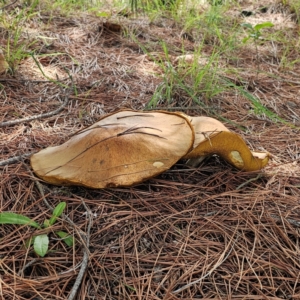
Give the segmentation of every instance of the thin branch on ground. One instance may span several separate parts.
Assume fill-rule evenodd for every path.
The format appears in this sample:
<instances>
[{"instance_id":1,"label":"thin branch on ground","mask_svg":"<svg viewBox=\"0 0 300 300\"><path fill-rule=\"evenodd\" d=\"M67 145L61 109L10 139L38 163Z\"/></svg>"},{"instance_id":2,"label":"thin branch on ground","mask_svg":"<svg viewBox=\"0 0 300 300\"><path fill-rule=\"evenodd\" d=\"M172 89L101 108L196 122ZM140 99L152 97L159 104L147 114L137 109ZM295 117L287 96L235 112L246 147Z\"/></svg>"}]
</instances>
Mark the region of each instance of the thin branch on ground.
<instances>
[{"instance_id":1,"label":"thin branch on ground","mask_svg":"<svg viewBox=\"0 0 300 300\"><path fill-rule=\"evenodd\" d=\"M286 218L283 220L285 220L292 225L297 226L295 227L300 227L300 222L292 219L290 218ZM272 218L276 220L282 221L282 217L281 219L280 217L275 215L271 215Z\"/></svg>"},{"instance_id":2,"label":"thin branch on ground","mask_svg":"<svg viewBox=\"0 0 300 300\"><path fill-rule=\"evenodd\" d=\"M9 82L24 83L22 82L29 83L46 83L51 82L53 81L47 80L38 80L24 79L20 79L4 78L0 78L0 82ZM66 79L62 79L60 81L64 80Z\"/></svg>"},{"instance_id":3,"label":"thin branch on ground","mask_svg":"<svg viewBox=\"0 0 300 300\"><path fill-rule=\"evenodd\" d=\"M183 107L175 106L177 107L161 107L147 108L147 107L143 110L147 111L158 110L204 110L202 109L204 108L200 106L193 106L185 107L181 106ZM205 108L209 109L211 107L204 107Z\"/></svg>"},{"instance_id":4,"label":"thin branch on ground","mask_svg":"<svg viewBox=\"0 0 300 300\"><path fill-rule=\"evenodd\" d=\"M0 161L0 166L3 166L11 164L16 163L23 160L25 158L30 156L36 152L30 152L28 153L27 153L16 156L10 158L2 161Z\"/></svg>"},{"instance_id":5,"label":"thin branch on ground","mask_svg":"<svg viewBox=\"0 0 300 300\"><path fill-rule=\"evenodd\" d=\"M61 112L67 105L69 101L69 96L67 95L62 105L53 111L32 116L16 120L13 120L0 123L0 127L10 126L26 122L29 122L34 120L48 117L53 116Z\"/></svg>"},{"instance_id":6,"label":"thin branch on ground","mask_svg":"<svg viewBox=\"0 0 300 300\"><path fill-rule=\"evenodd\" d=\"M18 275L21 276L22 276L23 272L29 267L41 259L39 258L35 258L33 259L29 262L20 270L19 269Z\"/></svg>"},{"instance_id":7,"label":"thin branch on ground","mask_svg":"<svg viewBox=\"0 0 300 300\"><path fill-rule=\"evenodd\" d=\"M83 235L81 234L82 237L85 241L85 245L83 245L83 257L81 267L74 284L68 298L68 300L72 300L76 297L77 291L82 282L83 277L85 273L86 269L88 265L89 257L88 253L89 243L90 231L92 223L91 212L83 200L82 203L86 210L89 221L88 226L87 233Z\"/></svg>"}]
</instances>

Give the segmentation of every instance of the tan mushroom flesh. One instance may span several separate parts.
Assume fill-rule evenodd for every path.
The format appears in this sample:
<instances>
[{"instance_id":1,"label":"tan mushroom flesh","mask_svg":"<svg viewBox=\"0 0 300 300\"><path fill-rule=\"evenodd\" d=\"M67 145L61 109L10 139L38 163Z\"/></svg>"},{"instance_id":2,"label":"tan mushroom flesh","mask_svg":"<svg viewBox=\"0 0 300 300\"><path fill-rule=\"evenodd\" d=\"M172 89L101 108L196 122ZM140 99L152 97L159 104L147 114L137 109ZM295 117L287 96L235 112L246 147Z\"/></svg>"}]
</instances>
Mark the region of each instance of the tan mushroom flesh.
<instances>
[{"instance_id":1,"label":"tan mushroom flesh","mask_svg":"<svg viewBox=\"0 0 300 300\"><path fill-rule=\"evenodd\" d=\"M194 136L193 128L187 119L179 115L166 112L148 112L120 111L103 118L98 122L74 135L71 139L59 146L49 147L31 156L31 165L36 175L50 183L60 185L80 185L95 188L101 188L121 186L129 186L157 175L168 169L193 148Z\"/></svg>"},{"instance_id":2,"label":"tan mushroom flesh","mask_svg":"<svg viewBox=\"0 0 300 300\"><path fill-rule=\"evenodd\" d=\"M204 158L215 153L237 168L246 171L253 171L262 169L268 162L271 155L267 152L251 152L244 140L237 134L229 131L220 121L207 117L192 117L190 120L194 128L195 134L194 149L183 157L186 159L190 159L189 164L194 165L199 162Z\"/></svg>"}]
</instances>

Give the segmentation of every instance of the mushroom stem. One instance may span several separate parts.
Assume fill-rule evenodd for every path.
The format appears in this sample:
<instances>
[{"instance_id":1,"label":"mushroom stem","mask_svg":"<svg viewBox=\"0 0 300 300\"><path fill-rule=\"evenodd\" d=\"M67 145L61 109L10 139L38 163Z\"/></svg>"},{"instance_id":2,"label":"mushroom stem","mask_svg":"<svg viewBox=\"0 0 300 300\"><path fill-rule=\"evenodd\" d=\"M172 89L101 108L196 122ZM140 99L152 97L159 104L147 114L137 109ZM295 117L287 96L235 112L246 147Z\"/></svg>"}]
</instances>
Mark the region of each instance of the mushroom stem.
<instances>
[{"instance_id":1,"label":"mushroom stem","mask_svg":"<svg viewBox=\"0 0 300 300\"><path fill-rule=\"evenodd\" d=\"M237 168L246 171L254 171L262 169L268 162L270 155L268 152L264 153L252 153L248 147L243 139L238 135L232 132L226 131L222 131L211 135L204 141L200 143L190 152L184 156L184 159L191 159L191 165L193 162L193 160L203 156L205 157L211 155L216 154L218 155Z\"/></svg>"}]
</instances>

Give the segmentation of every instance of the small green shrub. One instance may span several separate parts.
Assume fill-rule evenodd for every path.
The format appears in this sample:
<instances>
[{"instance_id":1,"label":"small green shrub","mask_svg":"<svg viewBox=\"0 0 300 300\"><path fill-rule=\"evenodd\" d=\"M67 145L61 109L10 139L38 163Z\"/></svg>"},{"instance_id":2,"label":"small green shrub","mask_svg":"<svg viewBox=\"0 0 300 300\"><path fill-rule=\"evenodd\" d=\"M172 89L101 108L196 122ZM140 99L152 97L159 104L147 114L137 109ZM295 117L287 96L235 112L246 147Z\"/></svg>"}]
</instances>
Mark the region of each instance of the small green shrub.
<instances>
[{"instance_id":1,"label":"small green shrub","mask_svg":"<svg viewBox=\"0 0 300 300\"><path fill-rule=\"evenodd\" d=\"M265 23L261 23L254 26L248 23L244 23L240 25L246 29L248 33L248 36L243 39L242 42L245 43L249 40L252 39L254 43L256 51L256 57L257 71L259 71L259 67L258 58L259 54L258 49L258 42L262 35L262 34L261 30L265 28L269 28L274 26L273 23L269 22L263 22Z\"/></svg>"},{"instance_id":2,"label":"small green shrub","mask_svg":"<svg viewBox=\"0 0 300 300\"><path fill-rule=\"evenodd\" d=\"M4 212L0 213L0 224L28 225L40 230L41 229L50 228L56 221L61 215L66 206L66 202L60 202L54 209L51 218L45 220L42 226L33 220L21 214L10 212ZM36 254L43 257L48 253L49 239L48 234L41 234L39 235L35 235L26 242L26 246L30 247L33 243L33 247ZM74 238L67 233L63 231L55 231L55 234L58 236L70 247L74 244Z\"/></svg>"}]
</instances>

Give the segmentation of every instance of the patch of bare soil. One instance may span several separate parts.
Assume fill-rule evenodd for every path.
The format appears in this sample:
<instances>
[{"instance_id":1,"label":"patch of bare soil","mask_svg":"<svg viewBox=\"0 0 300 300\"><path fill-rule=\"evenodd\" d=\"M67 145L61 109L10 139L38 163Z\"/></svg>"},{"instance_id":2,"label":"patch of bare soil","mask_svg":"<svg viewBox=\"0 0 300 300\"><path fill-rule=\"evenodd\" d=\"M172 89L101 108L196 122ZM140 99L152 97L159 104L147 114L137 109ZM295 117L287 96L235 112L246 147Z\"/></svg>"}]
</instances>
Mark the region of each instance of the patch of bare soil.
<instances>
[{"instance_id":1,"label":"patch of bare soil","mask_svg":"<svg viewBox=\"0 0 300 300\"><path fill-rule=\"evenodd\" d=\"M70 249L50 232L50 252L43 258L38 258L31 248L26 248L23 243L37 231L28 226L0 225L0 294L3 299L68 299L82 268L82 262L88 261L75 299L300 299L300 232L300 138L299 134L300 116L300 67L284 68L279 54L284 52L284 44L272 47L260 48L259 62L261 73L257 75L255 49L250 47L236 53L237 59L224 55L222 63L238 67L240 73L228 77L236 84L246 86L249 92L259 98L265 106L296 126L273 123L264 115L254 114L252 103L245 97L229 90L211 99L207 99L207 104L223 116L246 128L245 132L230 128L243 135L253 149L270 151L274 158L263 172L246 173L237 171L215 156L205 161L198 169L187 168L181 161L168 171L155 178L131 188L96 190L78 187L59 187L43 184L43 191L48 202L53 206L62 201L67 201L66 214L75 224L60 219L52 230L65 230L76 237L76 245ZM23 38L39 40L32 46L37 53L49 55L36 56L40 69L32 57L21 61L15 75L1 75L0 123L54 111L61 106L61 110L49 116L12 125L0 124L0 161L19 155L34 152L49 146L60 144L76 131L92 123L105 114L123 108L144 109L162 80L158 75L162 69L142 51L141 45L163 56L159 41L163 39L172 47L169 54L175 58L181 55L182 44L192 54L197 41L181 38L181 29L168 20L149 24L145 18L124 19L122 26L135 31L136 41L115 27L111 28L100 18L84 15L65 18L58 14L53 19L41 11L35 20L28 22ZM28 170L29 160L1 166L0 210L21 213L40 223L51 214L36 184L36 180ZM262 14L275 18L275 13L286 20L286 16L266 1L264 6L273 8L262 12L258 3L241 3L237 17L244 23L246 17L241 15L242 10L255 10L258 17ZM192 115L207 114L206 109L195 109L192 100L183 94L175 96L170 106L179 106ZM299 27L292 19L284 33L297 40ZM299 61L299 53L291 51L286 54L287 61ZM1 43L6 44L7 35L1 30ZM204 50L208 53L213 47L208 43ZM61 81L61 87L54 83L53 79Z\"/></svg>"}]
</instances>

